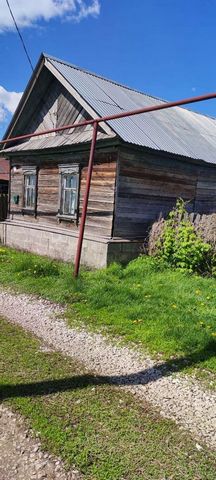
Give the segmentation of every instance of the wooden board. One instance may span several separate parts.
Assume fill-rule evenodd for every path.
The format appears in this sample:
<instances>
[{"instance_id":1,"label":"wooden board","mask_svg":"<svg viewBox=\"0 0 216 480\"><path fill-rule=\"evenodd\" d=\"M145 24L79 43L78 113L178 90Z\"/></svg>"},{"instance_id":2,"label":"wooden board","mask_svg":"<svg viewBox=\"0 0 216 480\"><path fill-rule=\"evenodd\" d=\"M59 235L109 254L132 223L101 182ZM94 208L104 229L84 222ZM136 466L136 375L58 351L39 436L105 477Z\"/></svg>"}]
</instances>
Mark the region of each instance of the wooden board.
<instances>
[{"instance_id":1,"label":"wooden board","mask_svg":"<svg viewBox=\"0 0 216 480\"><path fill-rule=\"evenodd\" d=\"M80 158L80 182L79 213L78 222L59 221L57 216L59 208L59 197L60 177L58 165L62 163L72 164L70 157L61 161L58 156L58 161L50 160L49 162L41 157L39 162L35 162L38 166L37 208L35 216L23 210L23 200L24 178L22 169L12 175L11 182L11 190L12 196L18 194L20 197L19 205L15 205L12 199L11 204L11 212L16 219L19 218L28 221L44 224L52 224L57 226L60 223L61 228L63 228L77 231L80 221L86 184L88 154ZM112 233L114 204L115 187L116 177L116 155L106 154L102 153L102 163L97 155L97 162L94 166L92 176L92 180L86 222L86 232L93 235L110 237ZM32 159L31 165L35 164ZM24 166L24 161L20 163Z\"/></svg>"},{"instance_id":2,"label":"wooden board","mask_svg":"<svg viewBox=\"0 0 216 480\"><path fill-rule=\"evenodd\" d=\"M188 204L188 212L211 213L216 210L216 167L207 165L202 166L191 161L181 160L160 154L160 152L155 152L155 154L141 153L128 148L127 150L123 147L119 155L116 203L115 207L114 236L126 238L138 238L146 236L146 232L151 223L161 215L166 216L176 203L177 198L183 198Z\"/></svg>"}]
</instances>

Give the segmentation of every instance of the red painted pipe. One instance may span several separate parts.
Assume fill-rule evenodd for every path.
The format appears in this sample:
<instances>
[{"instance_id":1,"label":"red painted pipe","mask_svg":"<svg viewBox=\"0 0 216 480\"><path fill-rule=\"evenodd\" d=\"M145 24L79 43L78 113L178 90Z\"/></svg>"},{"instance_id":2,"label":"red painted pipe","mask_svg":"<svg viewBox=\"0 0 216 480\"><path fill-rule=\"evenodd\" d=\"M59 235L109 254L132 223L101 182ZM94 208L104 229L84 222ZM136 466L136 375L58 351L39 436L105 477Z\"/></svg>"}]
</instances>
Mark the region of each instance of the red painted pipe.
<instances>
[{"instance_id":1,"label":"red painted pipe","mask_svg":"<svg viewBox=\"0 0 216 480\"><path fill-rule=\"evenodd\" d=\"M77 128L82 126L91 125L95 123L95 122L99 123L114 120L139 114L151 112L170 108L198 102L212 99L216 98L216 93L211 93L205 95L183 99L178 101L161 103L150 107L145 107L130 111L127 111L112 115L101 117L97 117L96 119L88 120L77 123L66 125L48 130L40 132L27 134L5 139L0 141L0 144L6 144L13 141L24 140L29 138L41 136L50 133L58 132L66 130L73 128Z\"/></svg>"},{"instance_id":2,"label":"red painted pipe","mask_svg":"<svg viewBox=\"0 0 216 480\"><path fill-rule=\"evenodd\" d=\"M93 134L89 158L87 177L86 184L86 188L84 197L83 204L79 234L76 255L75 259L74 276L77 277L79 272L80 262L84 233L86 218L88 203L90 189L94 158L96 144L98 127L98 123L96 120L93 125Z\"/></svg>"}]
</instances>

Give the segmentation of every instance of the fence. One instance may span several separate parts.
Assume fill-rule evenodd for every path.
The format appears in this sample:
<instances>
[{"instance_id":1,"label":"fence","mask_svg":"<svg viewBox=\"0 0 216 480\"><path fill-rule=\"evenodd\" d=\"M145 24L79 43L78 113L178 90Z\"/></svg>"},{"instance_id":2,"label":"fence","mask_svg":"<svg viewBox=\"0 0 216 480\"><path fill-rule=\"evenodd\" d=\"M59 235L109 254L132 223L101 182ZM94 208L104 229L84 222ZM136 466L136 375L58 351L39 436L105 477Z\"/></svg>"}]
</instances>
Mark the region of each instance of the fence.
<instances>
[{"instance_id":1,"label":"fence","mask_svg":"<svg viewBox=\"0 0 216 480\"><path fill-rule=\"evenodd\" d=\"M6 219L7 218L8 204L8 194L0 194L0 221L2 221Z\"/></svg>"},{"instance_id":2,"label":"fence","mask_svg":"<svg viewBox=\"0 0 216 480\"><path fill-rule=\"evenodd\" d=\"M194 225L196 232L200 235L204 242L210 243L213 248L215 255L216 253L216 213L207 214L191 213L187 213L182 217L180 214L179 218L179 222L182 218L188 220ZM163 231L164 227L165 218L161 217L153 223L150 229L148 237L146 239L144 246L144 252L150 255L154 256L158 250L158 242Z\"/></svg>"}]
</instances>

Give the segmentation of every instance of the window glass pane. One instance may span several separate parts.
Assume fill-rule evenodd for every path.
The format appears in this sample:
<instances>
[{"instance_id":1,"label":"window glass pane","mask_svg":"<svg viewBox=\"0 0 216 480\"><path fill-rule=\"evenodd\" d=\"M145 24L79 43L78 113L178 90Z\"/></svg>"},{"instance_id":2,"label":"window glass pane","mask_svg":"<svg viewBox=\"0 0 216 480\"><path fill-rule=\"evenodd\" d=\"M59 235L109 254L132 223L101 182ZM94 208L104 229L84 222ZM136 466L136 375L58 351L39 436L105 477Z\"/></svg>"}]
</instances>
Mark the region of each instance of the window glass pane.
<instances>
[{"instance_id":1,"label":"window glass pane","mask_svg":"<svg viewBox=\"0 0 216 480\"><path fill-rule=\"evenodd\" d=\"M25 182L27 186L30 185L34 186L36 181L36 175L31 174L29 175L25 175Z\"/></svg>"},{"instance_id":2,"label":"window glass pane","mask_svg":"<svg viewBox=\"0 0 216 480\"><path fill-rule=\"evenodd\" d=\"M65 187L68 188L76 188L77 180L77 175L68 175L66 176L65 177Z\"/></svg>"},{"instance_id":3,"label":"window glass pane","mask_svg":"<svg viewBox=\"0 0 216 480\"><path fill-rule=\"evenodd\" d=\"M36 179L36 175L34 174L28 174L30 175L25 175L25 206L30 208L34 208L35 204L35 191Z\"/></svg>"},{"instance_id":4,"label":"window glass pane","mask_svg":"<svg viewBox=\"0 0 216 480\"><path fill-rule=\"evenodd\" d=\"M78 190L77 192L78 184L78 175L76 174L63 174L62 177L62 182L61 203L61 212L66 215L75 215L76 209L77 198Z\"/></svg>"},{"instance_id":5,"label":"window glass pane","mask_svg":"<svg viewBox=\"0 0 216 480\"><path fill-rule=\"evenodd\" d=\"M63 213L65 214L72 215L75 213L76 199L76 194L74 191L70 190L65 190L64 195L64 206Z\"/></svg>"},{"instance_id":6,"label":"window glass pane","mask_svg":"<svg viewBox=\"0 0 216 480\"><path fill-rule=\"evenodd\" d=\"M65 190L64 197L64 212L65 214L69 214L70 212L70 192L69 190Z\"/></svg>"},{"instance_id":7,"label":"window glass pane","mask_svg":"<svg viewBox=\"0 0 216 480\"><path fill-rule=\"evenodd\" d=\"M26 196L26 206L31 207L35 206L34 205L34 190L31 188L27 187Z\"/></svg>"},{"instance_id":8,"label":"window glass pane","mask_svg":"<svg viewBox=\"0 0 216 480\"><path fill-rule=\"evenodd\" d=\"M30 206L30 194L29 189L27 189L26 194L26 206Z\"/></svg>"},{"instance_id":9,"label":"window glass pane","mask_svg":"<svg viewBox=\"0 0 216 480\"><path fill-rule=\"evenodd\" d=\"M30 206L33 207L34 207L35 199L35 192L34 188L31 188L30 193Z\"/></svg>"},{"instance_id":10,"label":"window glass pane","mask_svg":"<svg viewBox=\"0 0 216 480\"><path fill-rule=\"evenodd\" d=\"M73 214L75 213L76 201L76 193L75 191L71 191L70 207L70 213Z\"/></svg>"},{"instance_id":11,"label":"window glass pane","mask_svg":"<svg viewBox=\"0 0 216 480\"><path fill-rule=\"evenodd\" d=\"M29 185L35 186L36 180L36 175L29 175Z\"/></svg>"}]
</instances>

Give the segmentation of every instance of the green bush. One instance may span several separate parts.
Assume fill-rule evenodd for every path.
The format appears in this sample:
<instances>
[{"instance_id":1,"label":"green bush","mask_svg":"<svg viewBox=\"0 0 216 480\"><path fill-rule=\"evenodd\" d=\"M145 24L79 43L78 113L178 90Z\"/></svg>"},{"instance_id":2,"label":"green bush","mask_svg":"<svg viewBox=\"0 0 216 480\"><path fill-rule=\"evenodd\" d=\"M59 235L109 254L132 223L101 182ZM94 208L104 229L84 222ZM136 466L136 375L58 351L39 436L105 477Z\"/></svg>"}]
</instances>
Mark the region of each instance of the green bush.
<instances>
[{"instance_id":1,"label":"green bush","mask_svg":"<svg viewBox=\"0 0 216 480\"><path fill-rule=\"evenodd\" d=\"M188 219L184 201L180 199L177 201L176 206L170 213L167 220L164 223L164 228L157 244L157 256L173 266L179 268L192 272L205 273L212 273L215 271L214 262L214 257L211 245L203 241L200 235L196 231L194 226Z\"/></svg>"}]
</instances>

